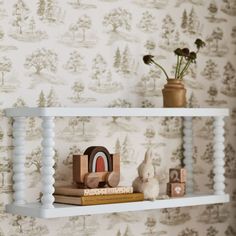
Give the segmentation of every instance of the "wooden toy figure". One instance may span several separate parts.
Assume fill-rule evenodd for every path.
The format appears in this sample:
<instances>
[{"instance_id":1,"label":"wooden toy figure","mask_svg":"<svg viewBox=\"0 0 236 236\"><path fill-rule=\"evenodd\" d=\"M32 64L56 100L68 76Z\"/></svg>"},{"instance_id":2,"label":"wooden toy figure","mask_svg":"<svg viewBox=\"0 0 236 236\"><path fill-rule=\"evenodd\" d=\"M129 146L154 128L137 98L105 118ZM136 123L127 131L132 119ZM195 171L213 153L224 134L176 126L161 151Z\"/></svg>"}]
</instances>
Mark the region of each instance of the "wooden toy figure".
<instances>
[{"instance_id":1,"label":"wooden toy figure","mask_svg":"<svg viewBox=\"0 0 236 236\"><path fill-rule=\"evenodd\" d=\"M91 188L104 187L106 184L109 187L115 187L119 184L120 178L120 158L119 154L110 154L106 148L101 146L91 146L85 150L84 155L73 155L73 180L79 188Z\"/></svg>"}]
</instances>

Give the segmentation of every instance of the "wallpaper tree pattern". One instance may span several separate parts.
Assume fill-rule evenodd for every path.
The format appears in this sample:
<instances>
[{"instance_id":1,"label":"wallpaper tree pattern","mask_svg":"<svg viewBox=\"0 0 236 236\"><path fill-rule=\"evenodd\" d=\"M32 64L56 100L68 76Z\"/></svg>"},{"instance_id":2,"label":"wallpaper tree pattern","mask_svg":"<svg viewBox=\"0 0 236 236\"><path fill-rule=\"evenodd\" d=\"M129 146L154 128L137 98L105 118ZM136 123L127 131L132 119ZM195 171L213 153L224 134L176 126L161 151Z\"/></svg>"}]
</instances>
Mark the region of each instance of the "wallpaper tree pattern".
<instances>
[{"instance_id":1,"label":"wallpaper tree pattern","mask_svg":"<svg viewBox=\"0 0 236 236\"><path fill-rule=\"evenodd\" d=\"M172 1L162 0L0 0L0 102L1 111L0 134L0 236L33 235L97 235L132 236L136 235L203 236L235 236L236 200L236 78L236 0L178 0ZM177 47L189 46L193 48L193 42L198 36L208 43L204 50L200 52L197 64L192 66L184 81L188 90L188 107L229 107L232 111L231 116L226 121L226 189L231 195L231 202L227 204L145 211L141 212L74 217L45 220L6 214L3 207L12 200L12 165L11 161L12 145L11 121L3 117L3 109L8 107L29 106L51 107L55 106L96 107L162 107L161 90L165 82L163 74L156 68L143 65L142 56L148 53L152 54L170 71L174 70L175 57L172 51ZM149 147L153 147L155 172L161 182L161 192L164 193L168 175L168 168L180 165L182 158L182 121L178 118L129 118L115 117L105 118L76 117L68 119L56 118L56 135L55 176L57 184L71 183L72 157L73 153L82 153L89 145L104 145L112 152L121 152L121 184L129 185L137 175L137 167L143 158L145 150ZM194 191L211 191L213 182L212 161L213 146L210 139L213 135L211 118L194 120ZM26 138L27 142L26 164L27 182L27 201L38 200L40 189L41 148L39 143L40 131L39 119L31 118L27 120Z\"/></svg>"}]
</instances>

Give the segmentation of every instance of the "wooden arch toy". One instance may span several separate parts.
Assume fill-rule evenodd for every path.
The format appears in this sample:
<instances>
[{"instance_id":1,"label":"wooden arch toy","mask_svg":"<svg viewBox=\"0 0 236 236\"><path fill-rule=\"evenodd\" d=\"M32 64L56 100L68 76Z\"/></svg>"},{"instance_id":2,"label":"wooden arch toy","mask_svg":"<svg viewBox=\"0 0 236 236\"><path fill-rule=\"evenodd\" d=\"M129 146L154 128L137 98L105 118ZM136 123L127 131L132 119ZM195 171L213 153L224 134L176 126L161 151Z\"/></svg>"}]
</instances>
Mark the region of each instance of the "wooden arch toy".
<instances>
[{"instance_id":1,"label":"wooden arch toy","mask_svg":"<svg viewBox=\"0 0 236 236\"><path fill-rule=\"evenodd\" d=\"M110 187L115 187L119 184L120 178L120 158L119 154L110 154L106 148L102 146L91 146L86 149L83 155L73 155L73 180L79 187L84 188L91 188L104 187L106 184Z\"/></svg>"}]
</instances>

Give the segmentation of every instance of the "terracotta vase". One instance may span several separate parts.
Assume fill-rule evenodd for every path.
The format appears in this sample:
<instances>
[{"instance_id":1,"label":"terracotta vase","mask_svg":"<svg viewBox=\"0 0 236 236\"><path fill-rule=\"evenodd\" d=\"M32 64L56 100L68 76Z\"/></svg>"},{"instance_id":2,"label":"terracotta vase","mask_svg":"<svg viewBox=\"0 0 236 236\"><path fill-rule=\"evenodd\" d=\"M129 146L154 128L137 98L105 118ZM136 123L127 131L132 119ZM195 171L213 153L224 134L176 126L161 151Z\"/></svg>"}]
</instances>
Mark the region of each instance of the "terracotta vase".
<instances>
[{"instance_id":1,"label":"terracotta vase","mask_svg":"<svg viewBox=\"0 0 236 236\"><path fill-rule=\"evenodd\" d=\"M163 100L163 107L186 107L186 90L182 81L181 80L173 79L168 79L167 82L167 84L165 84L163 90L162 88Z\"/></svg>"}]
</instances>

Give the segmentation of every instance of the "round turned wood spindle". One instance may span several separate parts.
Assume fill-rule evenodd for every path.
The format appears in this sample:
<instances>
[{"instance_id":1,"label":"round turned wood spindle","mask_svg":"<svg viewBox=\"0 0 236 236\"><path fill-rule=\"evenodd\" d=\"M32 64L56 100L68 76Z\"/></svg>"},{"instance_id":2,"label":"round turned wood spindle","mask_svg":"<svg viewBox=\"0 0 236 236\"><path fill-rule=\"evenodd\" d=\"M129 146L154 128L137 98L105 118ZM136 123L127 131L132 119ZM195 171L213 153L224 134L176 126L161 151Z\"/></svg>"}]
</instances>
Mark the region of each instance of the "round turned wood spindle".
<instances>
[{"instance_id":1,"label":"round turned wood spindle","mask_svg":"<svg viewBox=\"0 0 236 236\"><path fill-rule=\"evenodd\" d=\"M222 195L226 193L224 191L225 189L225 185L224 180L225 182L224 171L224 163L225 165L224 158L225 155L224 150L224 117L215 117L214 120L214 164L214 170L213 168L214 176L214 194L218 195Z\"/></svg>"},{"instance_id":2,"label":"round turned wood spindle","mask_svg":"<svg viewBox=\"0 0 236 236\"><path fill-rule=\"evenodd\" d=\"M185 168L187 173L186 186L186 193L188 194L192 194L193 192L193 166L192 147L192 117L184 117L183 125L184 125L183 131L184 137L183 135L184 159Z\"/></svg>"},{"instance_id":3,"label":"round turned wood spindle","mask_svg":"<svg viewBox=\"0 0 236 236\"><path fill-rule=\"evenodd\" d=\"M13 129L13 144L14 148L13 153L13 191L14 189L13 198L13 203L17 205L20 205L25 204L25 191L26 187L25 180L25 166L24 168L25 160L25 117L16 117L14 118Z\"/></svg>"},{"instance_id":4,"label":"round turned wood spindle","mask_svg":"<svg viewBox=\"0 0 236 236\"><path fill-rule=\"evenodd\" d=\"M54 167L53 169L54 163L54 154L55 156L54 147L54 117L42 117L42 135L43 139L41 144L43 148L42 153L42 167L41 171L42 179L42 194L43 194L41 199L42 207L45 208L54 208L53 203L55 199L54 200L53 194L55 189L54 189L53 185L55 181L53 176L55 172Z\"/></svg>"}]
</instances>

